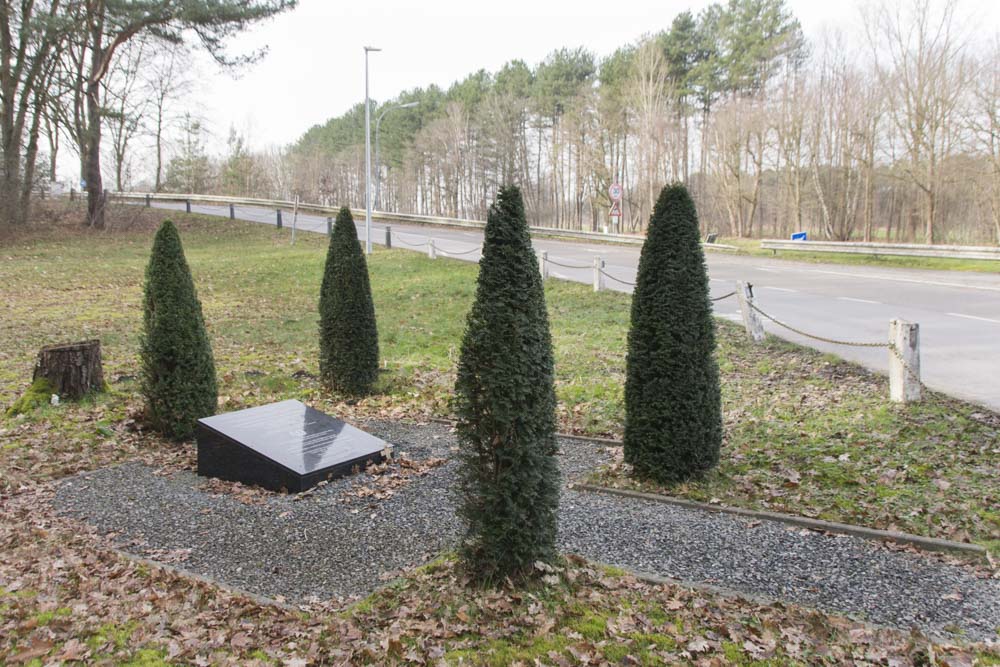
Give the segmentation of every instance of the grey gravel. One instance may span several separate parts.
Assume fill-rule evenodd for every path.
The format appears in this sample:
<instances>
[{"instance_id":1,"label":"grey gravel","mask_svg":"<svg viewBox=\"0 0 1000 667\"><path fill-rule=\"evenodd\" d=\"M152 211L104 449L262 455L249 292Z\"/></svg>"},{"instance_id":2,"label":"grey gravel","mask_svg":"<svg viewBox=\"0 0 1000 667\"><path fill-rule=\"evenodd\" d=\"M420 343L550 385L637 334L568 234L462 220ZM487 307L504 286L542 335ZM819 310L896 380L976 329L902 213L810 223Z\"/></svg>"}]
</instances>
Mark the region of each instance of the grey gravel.
<instances>
[{"instance_id":1,"label":"grey gravel","mask_svg":"<svg viewBox=\"0 0 1000 667\"><path fill-rule=\"evenodd\" d=\"M351 490L371 482L365 475L337 480L301 498L269 493L261 506L207 492L204 479L190 472L161 475L145 465L130 463L74 477L61 485L55 501L60 510L114 535L123 548L139 555L182 558L181 567L259 594L298 599L360 596L376 589L392 572L424 562L457 544L462 529L454 514L455 463L450 461L398 489L386 500L351 496ZM922 554L890 550L879 544L847 536L830 536L775 523L666 505L649 501L563 489L560 513L560 548L594 560L686 581L708 583L755 595L783 599L826 610L847 613L870 622L943 635L958 631L973 639L995 639L1000 628L1000 581L980 578L971 571ZM390 442L410 458L448 457L455 444L448 426L370 423L365 428ZM607 458L603 445L563 439L560 460L565 482L576 479Z\"/></svg>"}]
</instances>

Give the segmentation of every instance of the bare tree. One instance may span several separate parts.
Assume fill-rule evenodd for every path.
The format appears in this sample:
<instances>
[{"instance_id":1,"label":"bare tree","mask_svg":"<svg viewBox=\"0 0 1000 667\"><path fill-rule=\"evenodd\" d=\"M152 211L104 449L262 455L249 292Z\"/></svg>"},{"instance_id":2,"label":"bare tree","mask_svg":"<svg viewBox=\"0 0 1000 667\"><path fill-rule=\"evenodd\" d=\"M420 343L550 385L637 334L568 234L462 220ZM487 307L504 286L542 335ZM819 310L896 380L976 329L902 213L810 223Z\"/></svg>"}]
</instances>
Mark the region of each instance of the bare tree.
<instances>
[{"instance_id":1,"label":"bare tree","mask_svg":"<svg viewBox=\"0 0 1000 667\"><path fill-rule=\"evenodd\" d=\"M930 0L908 0L905 6L884 0L866 19L869 37L880 82L889 95L889 116L906 150L908 163L902 167L905 176L923 195L924 238L927 243L934 243L941 186L941 163L949 158L955 142L960 101L969 66L955 24L956 0L946 0L938 13Z\"/></svg>"},{"instance_id":2,"label":"bare tree","mask_svg":"<svg viewBox=\"0 0 1000 667\"><path fill-rule=\"evenodd\" d=\"M151 100L142 88L142 71L147 68L154 46L148 39L137 39L129 42L121 48L119 55L104 82L104 108L103 115L111 140L111 161L117 191L123 191L131 178L131 159L130 148L133 140L142 129L142 124Z\"/></svg>"},{"instance_id":3,"label":"bare tree","mask_svg":"<svg viewBox=\"0 0 1000 667\"><path fill-rule=\"evenodd\" d=\"M193 63L189 53L183 45L170 44L157 51L144 70L144 86L149 102L145 119L145 132L153 140L154 156L153 178L154 184L154 191L159 192L163 188L164 174L164 156L166 148L166 138L170 130L177 126L183 116L175 109L190 90L193 84Z\"/></svg>"},{"instance_id":4,"label":"bare tree","mask_svg":"<svg viewBox=\"0 0 1000 667\"><path fill-rule=\"evenodd\" d=\"M974 143L982 152L984 157L981 178L983 185L980 190L985 194L992 223L994 242L1000 245L1000 36L996 36L991 49L983 58L975 78L977 84L972 94L972 103L968 112L967 121Z\"/></svg>"},{"instance_id":5,"label":"bare tree","mask_svg":"<svg viewBox=\"0 0 1000 667\"><path fill-rule=\"evenodd\" d=\"M0 161L0 220L6 224L25 223L29 211L32 179L34 166L41 110L49 103L48 89L54 69L54 64L65 44L68 33L66 24L59 19L62 8L60 0L16 2L12 0L0 0ZM23 162L24 157L29 159L28 165Z\"/></svg>"}]
</instances>

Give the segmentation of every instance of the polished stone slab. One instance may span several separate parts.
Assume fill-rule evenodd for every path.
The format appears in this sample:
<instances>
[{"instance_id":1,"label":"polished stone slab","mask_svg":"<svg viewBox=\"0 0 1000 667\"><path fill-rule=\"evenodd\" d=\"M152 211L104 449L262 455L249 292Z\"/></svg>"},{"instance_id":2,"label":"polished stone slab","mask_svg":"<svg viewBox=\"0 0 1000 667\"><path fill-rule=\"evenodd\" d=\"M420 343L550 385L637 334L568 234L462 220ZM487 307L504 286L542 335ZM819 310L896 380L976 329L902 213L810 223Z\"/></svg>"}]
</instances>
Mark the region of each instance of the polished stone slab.
<instances>
[{"instance_id":1,"label":"polished stone slab","mask_svg":"<svg viewBox=\"0 0 1000 667\"><path fill-rule=\"evenodd\" d=\"M350 474L354 469L382 461L388 443L295 400L280 402L200 419L196 430L199 475L261 486L273 490L295 492L305 491L321 481Z\"/></svg>"}]
</instances>

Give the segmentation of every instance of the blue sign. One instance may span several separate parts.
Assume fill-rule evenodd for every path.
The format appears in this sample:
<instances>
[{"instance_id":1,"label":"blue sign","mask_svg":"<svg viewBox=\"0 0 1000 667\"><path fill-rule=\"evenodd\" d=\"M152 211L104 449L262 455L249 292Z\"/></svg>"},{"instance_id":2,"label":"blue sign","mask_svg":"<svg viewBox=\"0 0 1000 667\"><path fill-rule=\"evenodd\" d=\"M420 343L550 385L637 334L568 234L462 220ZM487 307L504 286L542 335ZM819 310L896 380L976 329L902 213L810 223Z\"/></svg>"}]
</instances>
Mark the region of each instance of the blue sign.
<instances>
[{"instance_id":1,"label":"blue sign","mask_svg":"<svg viewBox=\"0 0 1000 667\"><path fill-rule=\"evenodd\" d=\"M85 179L81 179L80 184L81 189L85 189L87 186L87 182Z\"/></svg>"},{"instance_id":2,"label":"blue sign","mask_svg":"<svg viewBox=\"0 0 1000 667\"><path fill-rule=\"evenodd\" d=\"M791 241L804 241L808 240L807 237L807 232L799 232L791 234Z\"/></svg>"}]
</instances>

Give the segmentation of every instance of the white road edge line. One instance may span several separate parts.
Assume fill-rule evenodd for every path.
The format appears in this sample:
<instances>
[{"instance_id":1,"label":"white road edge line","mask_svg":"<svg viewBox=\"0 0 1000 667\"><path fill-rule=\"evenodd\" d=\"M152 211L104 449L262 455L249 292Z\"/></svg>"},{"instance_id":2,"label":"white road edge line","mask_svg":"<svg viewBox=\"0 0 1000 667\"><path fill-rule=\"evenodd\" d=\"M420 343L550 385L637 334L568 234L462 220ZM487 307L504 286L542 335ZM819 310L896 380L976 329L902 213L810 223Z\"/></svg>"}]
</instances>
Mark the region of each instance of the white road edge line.
<instances>
[{"instance_id":1,"label":"white road edge line","mask_svg":"<svg viewBox=\"0 0 1000 667\"><path fill-rule=\"evenodd\" d=\"M815 273L844 276L861 279L881 279L902 282L966 289L973 289L1000 292L1000 287L966 284L898 277L885 274L858 274L839 271L816 269L807 269L805 270Z\"/></svg>"},{"instance_id":2,"label":"white road edge line","mask_svg":"<svg viewBox=\"0 0 1000 667\"><path fill-rule=\"evenodd\" d=\"M793 289L777 287L767 286L760 286L760 289L766 289L770 290L786 292L791 293L797 293L798 291Z\"/></svg>"},{"instance_id":3,"label":"white road edge line","mask_svg":"<svg viewBox=\"0 0 1000 667\"><path fill-rule=\"evenodd\" d=\"M948 312L946 314L951 316L968 319L987 322L998 324L1000 324L1000 320L976 316L964 314Z\"/></svg>"},{"instance_id":4,"label":"white road edge line","mask_svg":"<svg viewBox=\"0 0 1000 667\"><path fill-rule=\"evenodd\" d=\"M879 305L883 305L882 302L872 300L850 297L836 297L836 299L841 300L855 302L870 304Z\"/></svg>"}]
</instances>

